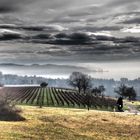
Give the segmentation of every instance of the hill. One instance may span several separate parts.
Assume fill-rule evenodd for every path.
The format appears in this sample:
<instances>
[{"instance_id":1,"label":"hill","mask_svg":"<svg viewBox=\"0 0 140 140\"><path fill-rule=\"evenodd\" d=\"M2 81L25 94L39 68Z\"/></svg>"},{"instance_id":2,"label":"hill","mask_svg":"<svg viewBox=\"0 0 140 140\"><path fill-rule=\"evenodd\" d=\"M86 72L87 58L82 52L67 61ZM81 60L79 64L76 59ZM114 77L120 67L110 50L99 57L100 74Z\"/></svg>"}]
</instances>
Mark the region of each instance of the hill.
<instances>
[{"instance_id":1,"label":"hill","mask_svg":"<svg viewBox=\"0 0 140 140\"><path fill-rule=\"evenodd\" d=\"M0 121L0 139L7 140L13 140L17 139L24 140L31 140L29 139L38 140L66 140L64 139L71 140L126 140L136 140L140 139L140 128L139 130L140 122L140 116L138 115L129 115L125 113L119 113L100 111L95 111L93 110L89 111L82 109L73 109L45 107L40 109L41 108L36 107L26 106L19 106L23 111L21 115L26 118L26 121L20 122L8 122Z\"/></svg>"}]
</instances>

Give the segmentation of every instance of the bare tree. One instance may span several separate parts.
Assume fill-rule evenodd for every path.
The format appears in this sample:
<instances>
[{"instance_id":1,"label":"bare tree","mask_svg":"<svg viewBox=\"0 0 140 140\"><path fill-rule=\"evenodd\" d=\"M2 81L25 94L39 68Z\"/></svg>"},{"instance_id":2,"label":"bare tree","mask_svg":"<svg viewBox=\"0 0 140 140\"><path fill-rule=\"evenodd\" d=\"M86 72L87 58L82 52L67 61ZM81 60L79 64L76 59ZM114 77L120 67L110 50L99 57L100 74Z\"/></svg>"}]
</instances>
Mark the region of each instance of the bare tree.
<instances>
[{"instance_id":1,"label":"bare tree","mask_svg":"<svg viewBox=\"0 0 140 140\"><path fill-rule=\"evenodd\" d=\"M96 87L92 89L92 93L96 96L103 96L103 92L105 91L105 87L102 85L98 86L100 87Z\"/></svg>"},{"instance_id":2,"label":"bare tree","mask_svg":"<svg viewBox=\"0 0 140 140\"><path fill-rule=\"evenodd\" d=\"M81 84L82 79L81 81L82 78L81 77L82 73L78 72L74 72L70 75L69 80L69 84L75 88L78 88L78 92L80 93L82 89Z\"/></svg>"},{"instance_id":3,"label":"bare tree","mask_svg":"<svg viewBox=\"0 0 140 140\"><path fill-rule=\"evenodd\" d=\"M115 89L114 88L114 92L115 92L119 95L123 97L124 97L124 95L126 91L127 87L123 84L120 85L120 86Z\"/></svg>"},{"instance_id":4,"label":"bare tree","mask_svg":"<svg viewBox=\"0 0 140 140\"><path fill-rule=\"evenodd\" d=\"M77 88L78 88L78 92L81 93L82 89L85 94L87 89L88 90L90 87L91 89L91 77L87 75L80 72L73 72L70 76L69 80L69 84L74 87Z\"/></svg>"},{"instance_id":5,"label":"bare tree","mask_svg":"<svg viewBox=\"0 0 140 140\"><path fill-rule=\"evenodd\" d=\"M89 75L83 74L82 74L81 78L82 76L82 88L85 95L86 93L86 91L90 89L92 86L91 81L91 77Z\"/></svg>"}]
</instances>

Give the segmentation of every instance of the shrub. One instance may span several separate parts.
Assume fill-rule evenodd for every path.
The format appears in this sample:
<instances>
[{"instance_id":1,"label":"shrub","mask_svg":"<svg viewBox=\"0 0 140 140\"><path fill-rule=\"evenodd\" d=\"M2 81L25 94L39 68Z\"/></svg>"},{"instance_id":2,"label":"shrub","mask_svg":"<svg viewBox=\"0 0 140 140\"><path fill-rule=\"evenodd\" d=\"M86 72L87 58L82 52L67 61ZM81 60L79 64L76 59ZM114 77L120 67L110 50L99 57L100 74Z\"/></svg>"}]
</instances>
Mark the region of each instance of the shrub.
<instances>
[{"instance_id":1,"label":"shrub","mask_svg":"<svg viewBox=\"0 0 140 140\"><path fill-rule=\"evenodd\" d=\"M44 82L43 82L39 85L43 88L48 86L48 83Z\"/></svg>"},{"instance_id":2,"label":"shrub","mask_svg":"<svg viewBox=\"0 0 140 140\"><path fill-rule=\"evenodd\" d=\"M0 96L0 121L22 121L26 119L24 118L20 115L21 111L21 109L17 108L14 103L13 104L10 100L9 101L7 97L4 97Z\"/></svg>"}]
</instances>

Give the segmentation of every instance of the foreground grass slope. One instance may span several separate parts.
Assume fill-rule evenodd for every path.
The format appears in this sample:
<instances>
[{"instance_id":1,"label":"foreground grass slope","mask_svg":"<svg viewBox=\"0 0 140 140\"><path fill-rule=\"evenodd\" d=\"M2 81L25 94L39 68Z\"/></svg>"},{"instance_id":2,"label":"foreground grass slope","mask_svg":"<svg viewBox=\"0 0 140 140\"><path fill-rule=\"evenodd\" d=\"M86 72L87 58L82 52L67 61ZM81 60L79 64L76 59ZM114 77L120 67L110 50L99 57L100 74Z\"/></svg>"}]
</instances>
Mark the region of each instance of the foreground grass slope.
<instances>
[{"instance_id":1,"label":"foreground grass slope","mask_svg":"<svg viewBox=\"0 0 140 140\"><path fill-rule=\"evenodd\" d=\"M29 140L33 139L34 140L112 140L110 139L117 140L136 140L140 139L140 116L136 115L129 115L125 113L119 113L99 111L95 111L93 110L89 111L82 109L75 109L57 108L53 108L45 107L40 109L40 108L28 106L18 106L22 108L23 112L22 111L22 116L26 118L28 120L21 122L8 122L0 121L0 139L5 140L14 140L12 139L20 140L24 139Z\"/></svg>"}]
</instances>

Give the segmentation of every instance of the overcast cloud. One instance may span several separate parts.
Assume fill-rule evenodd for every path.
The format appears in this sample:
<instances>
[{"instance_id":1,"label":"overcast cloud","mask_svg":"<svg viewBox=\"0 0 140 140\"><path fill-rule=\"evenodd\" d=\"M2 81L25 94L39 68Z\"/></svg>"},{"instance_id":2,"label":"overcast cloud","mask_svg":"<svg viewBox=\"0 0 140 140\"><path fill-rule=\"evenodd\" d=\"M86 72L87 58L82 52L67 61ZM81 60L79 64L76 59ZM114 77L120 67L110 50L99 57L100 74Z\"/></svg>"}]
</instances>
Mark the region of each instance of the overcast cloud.
<instances>
[{"instance_id":1,"label":"overcast cloud","mask_svg":"<svg viewBox=\"0 0 140 140\"><path fill-rule=\"evenodd\" d=\"M29 64L36 63L54 63L61 64L63 63L70 64L74 61L76 63L93 63L99 61L99 62L122 61L138 61L140 58L140 20L139 16L140 12L140 0L58 0L0 0L0 63L10 62L11 63L31 63Z\"/></svg>"}]
</instances>

